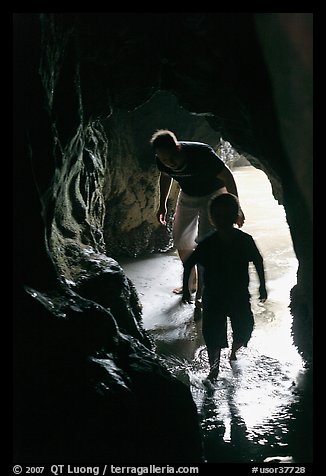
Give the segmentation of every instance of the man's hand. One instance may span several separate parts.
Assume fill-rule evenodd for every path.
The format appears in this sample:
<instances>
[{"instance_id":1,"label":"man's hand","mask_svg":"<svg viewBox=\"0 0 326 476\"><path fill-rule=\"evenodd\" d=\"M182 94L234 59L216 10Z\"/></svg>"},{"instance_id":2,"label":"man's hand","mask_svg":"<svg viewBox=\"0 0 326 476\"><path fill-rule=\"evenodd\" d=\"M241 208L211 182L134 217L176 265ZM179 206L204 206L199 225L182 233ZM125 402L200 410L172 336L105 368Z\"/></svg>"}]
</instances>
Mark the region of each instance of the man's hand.
<instances>
[{"instance_id":1,"label":"man's hand","mask_svg":"<svg viewBox=\"0 0 326 476\"><path fill-rule=\"evenodd\" d=\"M160 208L157 213L157 219L160 224L165 225L166 225L166 221L167 209L165 206L164 208Z\"/></svg>"}]
</instances>

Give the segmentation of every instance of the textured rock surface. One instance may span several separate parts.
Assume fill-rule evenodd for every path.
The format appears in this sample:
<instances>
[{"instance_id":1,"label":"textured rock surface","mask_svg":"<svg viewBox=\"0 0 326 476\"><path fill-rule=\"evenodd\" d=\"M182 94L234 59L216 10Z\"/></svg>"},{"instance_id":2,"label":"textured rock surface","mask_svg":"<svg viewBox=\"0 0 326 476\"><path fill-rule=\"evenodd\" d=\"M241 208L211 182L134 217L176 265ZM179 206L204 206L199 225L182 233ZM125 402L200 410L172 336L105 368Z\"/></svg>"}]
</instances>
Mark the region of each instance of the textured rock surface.
<instances>
[{"instance_id":1,"label":"textured rock surface","mask_svg":"<svg viewBox=\"0 0 326 476\"><path fill-rule=\"evenodd\" d=\"M25 310L15 322L16 337L15 342L20 351L15 353L14 370L16 375L14 401L14 460L29 463L46 464L58 459L63 463L105 463L132 464L200 462L202 457L202 448L195 406L188 388L172 376L164 367L155 354L129 335L120 333L113 315L98 304L80 297L68 289L64 292L50 295L29 288L20 298Z\"/></svg>"}]
</instances>

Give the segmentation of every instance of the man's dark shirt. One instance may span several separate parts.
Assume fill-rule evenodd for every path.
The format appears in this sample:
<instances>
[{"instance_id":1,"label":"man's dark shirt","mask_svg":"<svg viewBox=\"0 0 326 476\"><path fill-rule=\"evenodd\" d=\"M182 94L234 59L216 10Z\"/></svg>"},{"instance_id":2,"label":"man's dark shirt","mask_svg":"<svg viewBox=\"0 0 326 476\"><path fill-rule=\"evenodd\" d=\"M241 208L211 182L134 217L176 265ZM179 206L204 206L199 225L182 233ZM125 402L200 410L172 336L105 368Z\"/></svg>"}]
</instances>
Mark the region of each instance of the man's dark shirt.
<instances>
[{"instance_id":1,"label":"man's dark shirt","mask_svg":"<svg viewBox=\"0 0 326 476\"><path fill-rule=\"evenodd\" d=\"M224 162L219 158L212 147L207 144L197 142L179 141L182 147L182 151L186 158L186 163L180 171L174 171L161 163L156 156L158 170L165 173L178 182L182 191L190 196L205 196L223 187L224 185L223 181L218 179L217 175L222 171L225 166Z\"/></svg>"}]
</instances>

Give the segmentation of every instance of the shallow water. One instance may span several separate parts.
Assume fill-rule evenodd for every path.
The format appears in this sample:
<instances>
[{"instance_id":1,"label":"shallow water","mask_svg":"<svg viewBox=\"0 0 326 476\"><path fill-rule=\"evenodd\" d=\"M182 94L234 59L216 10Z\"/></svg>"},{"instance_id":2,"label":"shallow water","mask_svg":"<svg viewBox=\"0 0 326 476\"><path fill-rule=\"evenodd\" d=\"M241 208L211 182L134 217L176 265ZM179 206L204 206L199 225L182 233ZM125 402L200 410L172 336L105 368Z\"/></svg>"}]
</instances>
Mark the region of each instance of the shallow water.
<instances>
[{"instance_id":1,"label":"shallow water","mask_svg":"<svg viewBox=\"0 0 326 476\"><path fill-rule=\"evenodd\" d=\"M194 322L194 306L182 304L180 297L172 293L172 289L181 284L182 266L175 251L120 263L135 285L143 306L143 318L144 326L154 338L158 352L165 360L172 373L189 386L198 411L203 437L206 462L261 462L268 458L278 458L299 463L311 462L312 442L310 419L312 402L310 393L311 377L292 340L291 329L292 318L289 309L290 290L296 282L297 262L283 208L273 198L270 184L264 172L249 166L235 169L234 174L242 207L246 217L245 224L242 229L252 235L264 258L268 293L268 300L263 304L258 302L258 282L255 269L250 267L250 289L255 320L255 328L248 346L237 353L238 360L230 364L228 357L229 349L222 349L219 377L214 384L207 383L208 364L206 350L201 334L201 321Z\"/></svg>"}]
</instances>

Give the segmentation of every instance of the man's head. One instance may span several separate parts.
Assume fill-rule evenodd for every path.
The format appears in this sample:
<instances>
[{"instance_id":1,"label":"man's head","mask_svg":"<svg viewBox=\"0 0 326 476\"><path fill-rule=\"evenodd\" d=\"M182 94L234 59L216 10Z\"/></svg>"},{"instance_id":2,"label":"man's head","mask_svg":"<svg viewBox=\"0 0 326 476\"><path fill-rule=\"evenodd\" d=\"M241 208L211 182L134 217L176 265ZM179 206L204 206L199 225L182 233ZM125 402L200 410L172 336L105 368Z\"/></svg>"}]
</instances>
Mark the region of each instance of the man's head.
<instances>
[{"instance_id":1,"label":"man's head","mask_svg":"<svg viewBox=\"0 0 326 476\"><path fill-rule=\"evenodd\" d=\"M237 221L240 210L239 200L236 196L230 193L223 193L216 196L211 200L209 211L210 217L211 222L216 228L228 226L235 224Z\"/></svg>"},{"instance_id":2,"label":"man's head","mask_svg":"<svg viewBox=\"0 0 326 476\"><path fill-rule=\"evenodd\" d=\"M164 129L158 129L152 136L150 140L151 145L152 145L155 150L159 148L174 148L176 147L178 143L177 139L175 135L172 131Z\"/></svg>"},{"instance_id":3,"label":"man's head","mask_svg":"<svg viewBox=\"0 0 326 476\"><path fill-rule=\"evenodd\" d=\"M183 157L179 154L180 146L174 133L168 130L164 129L160 129L155 132L150 139L150 143L154 149L157 157L165 166L174 169L179 167L183 162Z\"/></svg>"}]
</instances>

